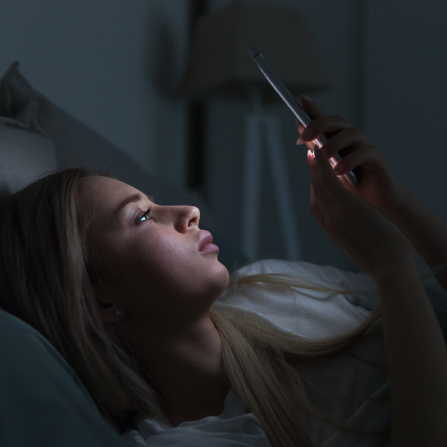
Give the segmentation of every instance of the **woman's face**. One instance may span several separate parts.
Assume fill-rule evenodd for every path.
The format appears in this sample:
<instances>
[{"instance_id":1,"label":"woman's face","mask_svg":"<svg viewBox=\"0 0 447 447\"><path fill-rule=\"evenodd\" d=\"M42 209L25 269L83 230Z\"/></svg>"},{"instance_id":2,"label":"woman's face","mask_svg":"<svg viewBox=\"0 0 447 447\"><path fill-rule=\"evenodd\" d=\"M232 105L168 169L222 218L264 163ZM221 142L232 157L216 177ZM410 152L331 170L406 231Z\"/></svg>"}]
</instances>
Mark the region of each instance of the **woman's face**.
<instances>
[{"instance_id":1,"label":"woman's face","mask_svg":"<svg viewBox=\"0 0 447 447\"><path fill-rule=\"evenodd\" d=\"M93 264L99 279L93 284L104 309L109 308L109 315L113 314L112 310L118 307L123 309L127 318L135 323L139 320L147 323L149 318L153 324L168 324L205 314L228 285L229 275L225 266L218 261L218 252L199 252L199 242L202 232L199 228L200 211L192 206L159 206L152 202L142 193L131 186L111 178L95 176L81 179L78 191L82 208L92 213L93 217L87 231L87 240L90 250L94 253ZM135 198L126 204L124 200L139 193L142 199ZM151 207L150 214L142 216Z\"/></svg>"}]
</instances>

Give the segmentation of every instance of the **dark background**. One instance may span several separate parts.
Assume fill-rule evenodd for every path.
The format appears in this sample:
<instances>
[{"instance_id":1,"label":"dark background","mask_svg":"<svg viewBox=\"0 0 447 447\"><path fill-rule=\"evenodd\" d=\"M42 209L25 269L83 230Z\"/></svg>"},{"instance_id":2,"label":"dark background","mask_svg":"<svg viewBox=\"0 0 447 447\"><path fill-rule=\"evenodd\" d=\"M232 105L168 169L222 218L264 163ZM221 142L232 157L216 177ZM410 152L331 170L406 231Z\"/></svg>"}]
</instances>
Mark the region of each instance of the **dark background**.
<instances>
[{"instance_id":1,"label":"dark background","mask_svg":"<svg viewBox=\"0 0 447 447\"><path fill-rule=\"evenodd\" d=\"M4 73L14 60L19 60L22 74L44 95L121 148L151 175L161 177L204 198L218 221L221 233L236 245L240 243L243 133L248 104L226 102L190 103L176 94L186 64L191 27L195 15L216 10L229 2L225 0L191 1L181 0L81 0L66 2L52 0L0 0L0 73ZM437 1L333 0L272 0L273 4L299 8L308 16L336 87L330 91L312 94L313 98L327 113L341 115L365 132L386 157L400 180L414 190L424 202L443 218L447 219L447 204L445 199L447 155L443 138L447 109L443 106L446 96L447 3ZM359 271L329 239L308 211L310 179L304 146L296 147L297 134L293 116L282 103L267 107L269 113L278 114L282 120L282 131L304 261L322 265L330 264L345 270ZM271 177L264 163L260 256L285 258L279 227Z\"/></svg>"}]
</instances>

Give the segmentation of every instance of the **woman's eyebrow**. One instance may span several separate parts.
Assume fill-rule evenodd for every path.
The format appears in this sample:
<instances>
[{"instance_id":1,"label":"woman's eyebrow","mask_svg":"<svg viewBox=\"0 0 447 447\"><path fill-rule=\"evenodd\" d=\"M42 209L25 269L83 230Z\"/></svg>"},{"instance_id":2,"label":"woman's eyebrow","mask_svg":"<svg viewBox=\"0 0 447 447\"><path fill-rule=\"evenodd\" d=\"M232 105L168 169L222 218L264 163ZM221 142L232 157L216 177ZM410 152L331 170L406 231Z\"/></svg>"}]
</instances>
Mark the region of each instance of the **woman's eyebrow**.
<instances>
[{"instance_id":1,"label":"woman's eyebrow","mask_svg":"<svg viewBox=\"0 0 447 447\"><path fill-rule=\"evenodd\" d=\"M128 204L133 202L137 202L143 200L143 198L146 198L147 200L152 202L154 198L153 195L149 197L145 194L136 193L128 197L121 202L115 210L112 217L116 217L121 210Z\"/></svg>"}]
</instances>

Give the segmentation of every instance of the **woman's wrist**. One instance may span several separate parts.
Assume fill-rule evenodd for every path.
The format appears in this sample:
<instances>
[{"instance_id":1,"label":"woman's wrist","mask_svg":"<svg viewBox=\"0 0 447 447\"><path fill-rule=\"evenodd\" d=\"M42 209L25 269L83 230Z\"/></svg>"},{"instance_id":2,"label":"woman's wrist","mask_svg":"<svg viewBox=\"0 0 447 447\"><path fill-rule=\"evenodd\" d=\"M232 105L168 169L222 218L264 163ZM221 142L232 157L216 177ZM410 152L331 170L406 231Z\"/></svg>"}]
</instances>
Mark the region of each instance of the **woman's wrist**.
<instances>
[{"instance_id":1,"label":"woman's wrist","mask_svg":"<svg viewBox=\"0 0 447 447\"><path fill-rule=\"evenodd\" d=\"M376 283L386 282L395 277L404 274L413 275L418 276L414 258L406 253L396 253L392 255L388 254L384 254L382 258L384 260L378 266L372 276Z\"/></svg>"},{"instance_id":2,"label":"woman's wrist","mask_svg":"<svg viewBox=\"0 0 447 447\"><path fill-rule=\"evenodd\" d=\"M381 214L397 225L397 223L406 212L406 210L411 209L414 203L416 202L417 198L411 188L407 186L402 184L402 191L400 200L393 209L389 210L381 210Z\"/></svg>"}]
</instances>

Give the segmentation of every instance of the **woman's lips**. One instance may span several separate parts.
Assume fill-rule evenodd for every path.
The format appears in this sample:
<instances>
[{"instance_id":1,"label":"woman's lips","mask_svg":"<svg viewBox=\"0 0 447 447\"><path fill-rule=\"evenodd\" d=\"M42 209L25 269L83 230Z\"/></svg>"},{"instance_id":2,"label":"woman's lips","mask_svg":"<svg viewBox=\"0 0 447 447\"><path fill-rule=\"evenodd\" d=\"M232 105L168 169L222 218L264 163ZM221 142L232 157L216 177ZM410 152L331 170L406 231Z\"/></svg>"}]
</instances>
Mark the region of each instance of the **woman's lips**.
<instances>
[{"instance_id":1,"label":"woman's lips","mask_svg":"<svg viewBox=\"0 0 447 447\"><path fill-rule=\"evenodd\" d=\"M198 251L203 252L219 252L219 248L218 246L214 244L209 243L207 244L206 244Z\"/></svg>"},{"instance_id":2,"label":"woman's lips","mask_svg":"<svg viewBox=\"0 0 447 447\"><path fill-rule=\"evenodd\" d=\"M214 252L219 251L219 249L216 245L212 244L213 239L212 235L209 231L205 230L202 230L200 238L199 247L199 252Z\"/></svg>"}]
</instances>

